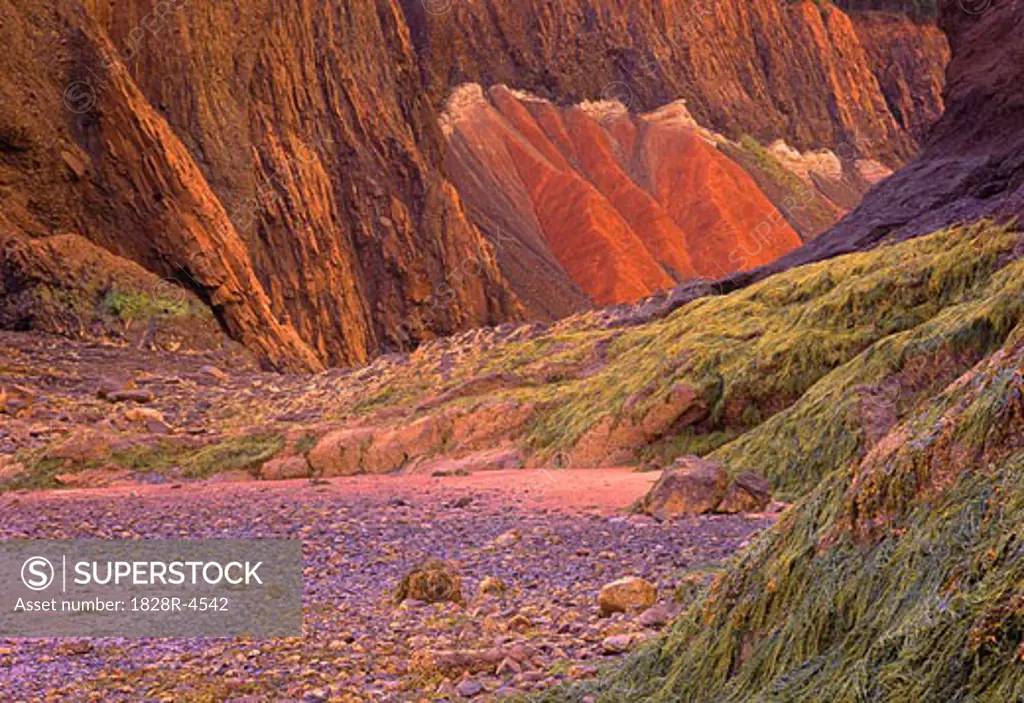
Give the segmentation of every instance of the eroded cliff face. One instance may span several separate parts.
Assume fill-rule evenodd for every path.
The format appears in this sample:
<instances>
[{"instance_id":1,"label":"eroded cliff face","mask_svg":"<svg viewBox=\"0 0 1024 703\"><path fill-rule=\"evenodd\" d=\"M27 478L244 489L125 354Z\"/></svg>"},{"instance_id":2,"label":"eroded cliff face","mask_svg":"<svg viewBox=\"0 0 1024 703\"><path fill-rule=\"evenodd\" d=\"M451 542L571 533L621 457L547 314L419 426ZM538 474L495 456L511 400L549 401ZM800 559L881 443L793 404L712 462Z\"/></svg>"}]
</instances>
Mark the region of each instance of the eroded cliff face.
<instances>
[{"instance_id":1,"label":"eroded cliff face","mask_svg":"<svg viewBox=\"0 0 1024 703\"><path fill-rule=\"evenodd\" d=\"M1024 4L1018 0L992 0L979 12L968 12L957 2L942 4L939 23L949 36L953 55L948 67L945 94L946 108L920 155L872 191L852 214L812 243L749 275L737 277L730 285L747 283L793 266L921 235L949 225L990 217L1004 219L1024 216L1024 88L1024 46L1018 38L1024 29Z\"/></svg>"},{"instance_id":2,"label":"eroded cliff face","mask_svg":"<svg viewBox=\"0 0 1024 703\"><path fill-rule=\"evenodd\" d=\"M631 115L620 102L590 103L563 109L545 100L498 85L485 92L472 83L455 91L441 121L449 143L448 167L476 222L502 240L516 245L499 248L499 261L517 293L535 313L556 316L571 313L577 288L587 297L581 302L605 305L634 301L685 280L721 274L767 262L798 246L801 240L745 171L700 136L684 106L672 105L645 115ZM548 291L559 286L557 298Z\"/></svg>"},{"instance_id":3,"label":"eroded cliff face","mask_svg":"<svg viewBox=\"0 0 1024 703\"><path fill-rule=\"evenodd\" d=\"M506 276L547 265L552 277L517 290L534 299L548 299L551 317L591 303L628 299L663 287L707 266L676 203L693 195L661 151L652 150L642 168L589 148L612 134L571 110L549 124L522 105L493 106L505 122L521 118L528 148L509 151L516 170L533 168L539 134L563 157L575 152L597 160L579 166L599 183L583 189L556 161L543 180L523 186L533 214L501 273L495 251L497 229L472 222L444 169L445 144L436 114L453 87L472 77L489 87L503 80L564 103L612 94L642 113L685 96L700 122L735 136L748 132L766 141L782 136L801 149L847 143L858 153L896 162L913 152L916 104L905 118L894 118L851 18L834 8L761 2L679 7L647 2L572 0L554 8L543 2L440 3L415 0L230 0L52 0L42 5L0 0L3 81L0 87L0 226L35 238L71 231L194 291L209 304L227 331L277 369L304 369L361 363L379 353L464 329L519 319L525 314ZM636 143L700 151L702 144L646 126ZM646 244L610 257L579 246L602 239L619 251L639 233ZM534 246L546 228L574 229L594 235ZM594 287L604 265L620 268L619 283ZM566 145L551 137L559 119L572 139ZM917 36L907 33L908 56L916 56ZM637 181L635 172L661 174L649 183ZM666 246L680 231L688 246ZM493 209L492 220L522 217ZM620 128L614 142L635 138Z\"/></svg>"},{"instance_id":4,"label":"eroded cliff face","mask_svg":"<svg viewBox=\"0 0 1024 703\"><path fill-rule=\"evenodd\" d=\"M637 112L655 109L684 96L697 121L734 139L748 133L765 143L781 137L800 149L850 147L894 165L913 155L924 126L942 111L938 93L929 89L908 99L901 90L940 79L946 56L942 35L931 25L892 15L885 21L858 13L851 15L828 3L730 0L719 2L657 2L650 0L568 0L554 4L544 0L495 0L488 3L403 1L424 70L429 73L435 101L441 103L451 87L468 82L515 85L561 104L606 98L620 99Z\"/></svg>"},{"instance_id":5,"label":"eroded cliff face","mask_svg":"<svg viewBox=\"0 0 1024 703\"><path fill-rule=\"evenodd\" d=\"M29 232L74 231L165 276L181 279L210 302L230 332L260 351L277 368L360 363L380 351L467 328L519 318L520 306L502 281L491 247L465 218L456 192L441 172L440 133L421 86L400 10L387 0L348 3L210 2L124 2L61 4L44 10L4 1L5 75L31 75L30 80L5 80L4 130L17 144L5 153L5 224Z\"/></svg>"}]
</instances>

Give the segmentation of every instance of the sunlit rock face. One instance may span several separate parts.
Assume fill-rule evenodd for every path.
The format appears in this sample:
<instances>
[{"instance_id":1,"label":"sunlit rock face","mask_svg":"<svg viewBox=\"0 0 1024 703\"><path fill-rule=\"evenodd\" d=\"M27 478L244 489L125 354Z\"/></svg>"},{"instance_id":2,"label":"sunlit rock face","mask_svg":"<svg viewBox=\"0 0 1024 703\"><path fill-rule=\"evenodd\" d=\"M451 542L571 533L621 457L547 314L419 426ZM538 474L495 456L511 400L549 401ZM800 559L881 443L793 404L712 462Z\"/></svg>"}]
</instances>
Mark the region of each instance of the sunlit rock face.
<instances>
[{"instance_id":1,"label":"sunlit rock face","mask_svg":"<svg viewBox=\"0 0 1024 703\"><path fill-rule=\"evenodd\" d=\"M441 119L448 146L447 167L472 217L492 238L509 243L499 249L499 264L521 299L540 313L560 314L580 305L631 302L687 279L713 277L768 262L800 245L801 239L744 169L721 152L679 102L643 115L631 115L621 102L589 102L565 108L501 85L485 90L473 83L455 90Z\"/></svg>"}]
</instances>

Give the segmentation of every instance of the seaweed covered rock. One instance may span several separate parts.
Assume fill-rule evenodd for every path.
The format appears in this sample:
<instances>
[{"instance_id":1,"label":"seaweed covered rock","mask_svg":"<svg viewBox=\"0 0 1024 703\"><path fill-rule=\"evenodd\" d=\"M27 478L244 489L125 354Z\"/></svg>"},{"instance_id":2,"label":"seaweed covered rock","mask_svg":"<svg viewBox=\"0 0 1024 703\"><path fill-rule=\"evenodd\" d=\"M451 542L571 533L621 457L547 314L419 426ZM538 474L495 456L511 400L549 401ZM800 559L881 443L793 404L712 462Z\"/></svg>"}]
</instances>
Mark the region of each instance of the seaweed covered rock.
<instances>
[{"instance_id":1,"label":"seaweed covered rock","mask_svg":"<svg viewBox=\"0 0 1024 703\"><path fill-rule=\"evenodd\" d=\"M434 560L426 563L410 572L402 579L395 592L395 601L400 602L407 600L414 600L430 603L453 602L462 602L462 589L461 579L453 565L445 561Z\"/></svg>"},{"instance_id":2,"label":"seaweed covered rock","mask_svg":"<svg viewBox=\"0 0 1024 703\"><path fill-rule=\"evenodd\" d=\"M760 512L766 509L772 500L771 486L763 477L756 473L749 471L744 471L735 477L729 486L723 499L717 507L716 512L731 514Z\"/></svg>"},{"instance_id":3,"label":"seaweed covered rock","mask_svg":"<svg viewBox=\"0 0 1024 703\"><path fill-rule=\"evenodd\" d=\"M726 472L720 464L702 459L698 457L689 456L680 458L675 464L664 473L645 499L645 512L659 520L667 520L713 512L720 504L725 496L729 484Z\"/></svg>"}]
</instances>

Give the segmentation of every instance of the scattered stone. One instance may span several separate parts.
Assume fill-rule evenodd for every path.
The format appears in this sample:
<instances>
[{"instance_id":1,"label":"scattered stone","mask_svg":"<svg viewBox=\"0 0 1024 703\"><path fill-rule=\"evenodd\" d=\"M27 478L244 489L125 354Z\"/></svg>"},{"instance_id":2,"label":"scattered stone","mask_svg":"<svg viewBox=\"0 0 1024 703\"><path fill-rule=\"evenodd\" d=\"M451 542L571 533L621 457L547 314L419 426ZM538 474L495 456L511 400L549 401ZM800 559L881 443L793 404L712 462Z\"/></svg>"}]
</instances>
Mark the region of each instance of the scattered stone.
<instances>
[{"instance_id":1,"label":"scattered stone","mask_svg":"<svg viewBox=\"0 0 1024 703\"><path fill-rule=\"evenodd\" d=\"M35 399L35 395L27 389L16 386L12 387L0 387L0 414L5 414L14 417L19 417L26 414L31 407Z\"/></svg>"},{"instance_id":2,"label":"scattered stone","mask_svg":"<svg viewBox=\"0 0 1024 703\"><path fill-rule=\"evenodd\" d=\"M642 578L632 577L626 577L603 586L599 593L598 599L601 615L606 616L619 612L641 612L655 604L657 597L657 590L655 586Z\"/></svg>"},{"instance_id":3,"label":"scattered stone","mask_svg":"<svg viewBox=\"0 0 1024 703\"><path fill-rule=\"evenodd\" d=\"M509 676L518 674L522 672L522 665L513 659L505 657L495 670L496 675L501 676Z\"/></svg>"},{"instance_id":4,"label":"scattered stone","mask_svg":"<svg viewBox=\"0 0 1024 703\"><path fill-rule=\"evenodd\" d=\"M435 560L427 563L407 574L401 581L395 593L396 600L400 602L410 598L430 603L449 602L462 602L461 580L454 567L449 563Z\"/></svg>"},{"instance_id":5,"label":"scattered stone","mask_svg":"<svg viewBox=\"0 0 1024 703\"><path fill-rule=\"evenodd\" d=\"M461 697L466 698L472 698L483 692L483 687L481 683L471 678L465 678L457 685L456 690Z\"/></svg>"},{"instance_id":6,"label":"scattered stone","mask_svg":"<svg viewBox=\"0 0 1024 703\"><path fill-rule=\"evenodd\" d=\"M507 588L505 583L501 579L494 577L486 577L481 583L477 591L482 595L498 596L499 597L504 595Z\"/></svg>"},{"instance_id":7,"label":"scattered stone","mask_svg":"<svg viewBox=\"0 0 1024 703\"><path fill-rule=\"evenodd\" d=\"M567 674L568 678L572 680L581 680L591 678L595 676L599 673L599 669L597 667L588 665L573 665L568 669Z\"/></svg>"},{"instance_id":8,"label":"scattered stone","mask_svg":"<svg viewBox=\"0 0 1024 703\"><path fill-rule=\"evenodd\" d=\"M226 373L215 366L211 365L204 365L198 372L211 379L222 383L228 381L229 377Z\"/></svg>"},{"instance_id":9,"label":"scattered stone","mask_svg":"<svg viewBox=\"0 0 1024 703\"><path fill-rule=\"evenodd\" d=\"M267 481L292 480L311 478L312 470L304 456L294 456L274 459L264 463L260 470L260 479Z\"/></svg>"},{"instance_id":10,"label":"scattered stone","mask_svg":"<svg viewBox=\"0 0 1024 703\"><path fill-rule=\"evenodd\" d=\"M0 486L16 480L25 474L26 470L22 463L16 462L12 458L0 456Z\"/></svg>"},{"instance_id":11,"label":"scattered stone","mask_svg":"<svg viewBox=\"0 0 1024 703\"><path fill-rule=\"evenodd\" d=\"M728 477L723 467L718 463L691 456L679 458L670 469L666 470L655 486L651 490L645 500L645 512L660 520L669 520L681 517L699 515L712 512L719 506L725 496L728 485Z\"/></svg>"},{"instance_id":12,"label":"scattered stone","mask_svg":"<svg viewBox=\"0 0 1024 703\"><path fill-rule=\"evenodd\" d=\"M638 624L646 628L660 629L669 623L673 617L673 613L666 605L655 605L642 613L638 620Z\"/></svg>"},{"instance_id":13,"label":"scattered stone","mask_svg":"<svg viewBox=\"0 0 1024 703\"><path fill-rule=\"evenodd\" d=\"M507 629L511 632L525 632L529 630L533 627L533 622L527 617L521 614L517 614L507 623Z\"/></svg>"},{"instance_id":14,"label":"scattered stone","mask_svg":"<svg viewBox=\"0 0 1024 703\"><path fill-rule=\"evenodd\" d=\"M110 395L118 392L135 388L135 383L132 381L127 381L107 378L102 380L97 388L96 394L99 399L109 399Z\"/></svg>"},{"instance_id":15,"label":"scattered stone","mask_svg":"<svg viewBox=\"0 0 1024 703\"><path fill-rule=\"evenodd\" d=\"M431 473L431 477L436 478L463 477L471 476L471 473L467 470L459 468L460 469L448 470L436 470Z\"/></svg>"},{"instance_id":16,"label":"scattered stone","mask_svg":"<svg viewBox=\"0 0 1024 703\"><path fill-rule=\"evenodd\" d=\"M498 536L489 544L496 548L505 548L513 546L517 544L521 541L521 533L517 530L513 529Z\"/></svg>"},{"instance_id":17,"label":"scattered stone","mask_svg":"<svg viewBox=\"0 0 1024 703\"><path fill-rule=\"evenodd\" d=\"M152 391L144 389L131 389L129 390L123 390L115 391L106 395L105 399L112 403L127 402L134 402L142 404L153 402L156 398Z\"/></svg>"},{"instance_id":18,"label":"scattered stone","mask_svg":"<svg viewBox=\"0 0 1024 703\"><path fill-rule=\"evenodd\" d=\"M744 513L756 513L763 512L772 501L771 486L764 478L754 472L746 471L736 476L728 488L724 497L717 509L717 512L729 514Z\"/></svg>"},{"instance_id":19,"label":"scattered stone","mask_svg":"<svg viewBox=\"0 0 1024 703\"><path fill-rule=\"evenodd\" d=\"M626 652L632 647L634 640L634 636L630 634L620 634L605 638L602 642L602 651L606 654L620 654Z\"/></svg>"},{"instance_id":20,"label":"scattered stone","mask_svg":"<svg viewBox=\"0 0 1024 703\"><path fill-rule=\"evenodd\" d=\"M123 415L126 422L132 423L145 424L151 421L165 423L166 421L162 413L152 408L132 408L125 411Z\"/></svg>"}]
</instances>

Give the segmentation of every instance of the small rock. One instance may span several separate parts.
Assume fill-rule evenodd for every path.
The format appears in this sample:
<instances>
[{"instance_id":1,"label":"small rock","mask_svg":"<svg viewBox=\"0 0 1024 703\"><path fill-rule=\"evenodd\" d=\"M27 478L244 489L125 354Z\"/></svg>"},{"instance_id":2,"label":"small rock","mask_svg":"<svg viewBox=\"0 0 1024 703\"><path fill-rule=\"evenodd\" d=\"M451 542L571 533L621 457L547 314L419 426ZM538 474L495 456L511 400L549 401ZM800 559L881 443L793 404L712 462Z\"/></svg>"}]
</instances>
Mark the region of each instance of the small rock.
<instances>
[{"instance_id":1,"label":"small rock","mask_svg":"<svg viewBox=\"0 0 1024 703\"><path fill-rule=\"evenodd\" d=\"M225 382L230 378L226 373L215 366L211 365L205 365L198 371L202 374L210 378L219 382Z\"/></svg>"},{"instance_id":2,"label":"small rock","mask_svg":"<svg viewBox=\"0 0 1024 703\"><path fill-rule=\"evenodd\" d=\"M521 540L521 533L517 530L510 530L497 537L491 542L491 546L499 548L509 547L519 543Z\"/></svg>"},{"instance_id":3,"label":"small rock","mask_svg":"<svg viewBox=\"0 0 1024 703\"><path fill-rule=\"evenodd\" d=\"M304 456L293 456L274 459L264 463L260 470L260 478L267 481L290 480L310 478L312 474L312 469Z\"/></svg>"},{"instance_id":4,"label":"small rock","mask_svg":"<svg viewBox=\"0 0 1024 703\"><path fill-rule=\"evenodd\" d=\"M457 509L464 509L470 506L473 502L473 498L470 496L463 496L454 501L451 505L452 508Z\"/></svg>"},{"instance_id":5,"label":"small rock","mask_svg":"<svg viewBox=\"0 0 1024 703\"><path fill-rule=\"evenodd\" d=\"M61 444L48 450L46 456L50 459L59 459L79 463L84 463L100 459L109 454L112 446L112 440L110 436L102 432L85 429L76 432Z\"/></svg>"},{"instance_id":6,"label":"small rock","mask_svg":"<svg viewBox=\"0 0 1024 703\"><path fill-rule=\"evenodd\" d=\"M501 579L494 577L486 577L481 583L477 591L482 595L503 596L507 588L505 583Z\"/></svg>"},{"instance_id":7,"label":"small rock","mask_svg":"<svg viewBox=\"0 0 1024 703\"><path fill-rule=\"evenodd\" d=\"M102 380L98 386L96 392L97 397L101 399L108 399L111 394L126 390L134 389L135 385L133 381L128 381L108 378Z\"/></svg>"},{"instance_id":8,"label":"small rock","mask_svg":"<svg viewBox=\"0 0 1024 703\"><path fill-rule=\"evenodd\" d=\"M655 586L642 578L632 577L626 577L603 586L598 595L599 606L602 616L607 616L617 612L639 612L651 607L657 600L657 590Z\"/></svg>"},{"instance_id":9,"label":"small rock","mask_svg":"<svg viewBox=\"0 0 1024 703\"><path fill-rule=\"evenodd\" d=\"M112 403L125 402L129 401L144 404L152 402L156 399L153 392L145 389L130 389L128 390L121 390L110 393L105 396L105 399Z\"/></svg>"},{"instance_id":10,"label":"small rock","mask_svg":"<svg viewBox=\"0 0 1024 703\"><path fill-rule=\"evenodd\" d=\"M0 456L0 485L12 482L24 475L26 470L22 463L16 462L12 458Z\"/></svg>"},{"instance_id":11,"label":"small rock","mask_svg":"<svg viewBox=\"0 0 1024 703\"><path fill-rule=\"evenodd\" d=\"M148 408L132 408L125 411L123 415L126 422L133 423L144 424L150 421L157 421L164 424L166 421L162 413L154 409Z\"/></svg>"},{"instance_id":12,"label":"small rock","mask_svg":"<svg viewBox=\"0 0 1024 703\"><path fill-rule=\"evenodd\" d=\"M599 669L595 666L583 665L573 665L568 669L567 674L568 678L572 680L580 680L594 677L599 673Z\"/></svg>"},{"instance_id":13,"label":"small rock","mask_svg":"<svg viewBox=\"0 0 1024 703\"><path fill-rule=\"evenodd\" d=\"M117 483L129 481L133 475L131 471L114 467L91 468L78 472L55 475L54 480L61 485L70 488L98 488L107 487Z\"/></svg>"},{"instance_id":14,"label":"small rock","mask_svg":"<svg viewBox=\"0 0 1024 703\"><path fill-rule=\"evenodd\" d=\"M639 624L644 627L657 629L663 627L671 621L673 615L669 608L663 605L655 605L642 613L638 620Z\"/></svg>"},{"instance_id":15,"label":"small rock","mask_svg":"<svg viewBox=\"0 0 1024 703\"><path fill-rule=\"evenodd\" d=\"M457 693L464 698L471 698L476 696L483 692L483 686L477 680L470 678L464 678L458 685L456 688Z\"/></svg>"},{"instance_id":16,"label":"small rock","mask_svg":"<svg viewBox=\"0 0 1024 703\"><path fill-rule=\"evenodd\" d=\"M602 649L605 654L619 654L628 651L631 647L634 640L634 636L629 634L612 635L606 638L602 642Z\"/></svg>"},{"instance_id":17,"label":"small rock","mask_svg":"<svg viewBox=\"0 0 1024 703\"><path fill-rule=\"evenodd\" d=\"M506 658L497 666L495 673L499 676L507 676L519 674L522 670L522 665L513 659L511 658Z\"/></svg>"},{"instance_id":18,"label":"small rock","mask_svg":"<svg viewBox=\"0 0 1024 703\"><path fill-rule=\"evenodd\" d=\"M508 622L507 629L512 632L525 632L533 627L532 621L526 616L521 614L517 614Z\"/></svg>"},{"instance_id":19,"label":"small rock","mask_svg":"<svg viewBox=\"0 0 1024 703\"><path fill-rule=\"evenodd\" d=\"M395 593L396 600L400 602L409 599L421 600L428 603L451 602L462 602L461 580L454 567L449 563L435 560L427 563L409 572L401 581Z\"/></svg>"}]
</instances>

